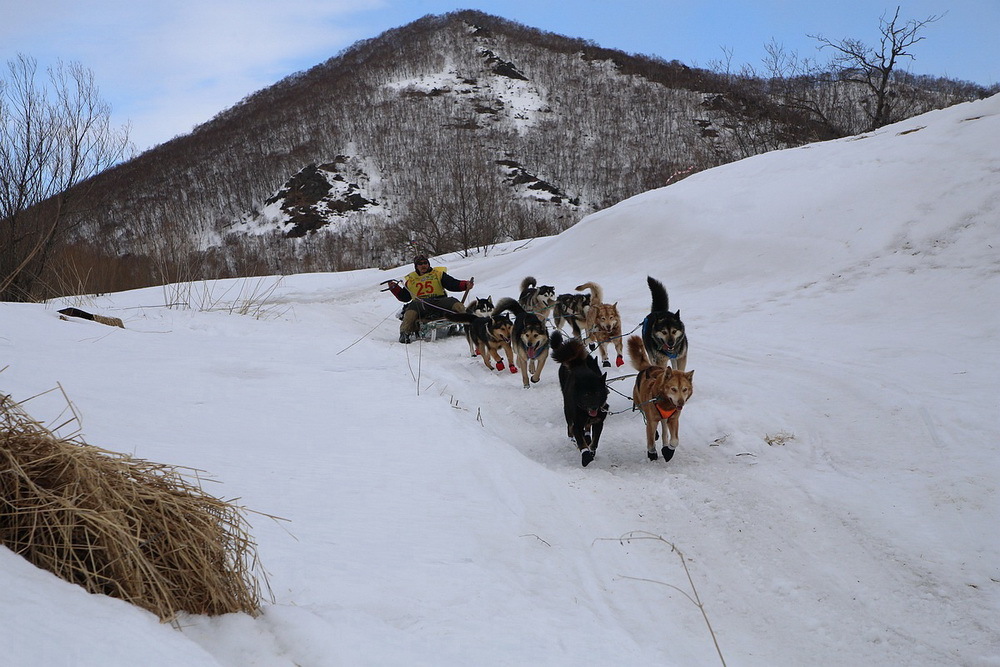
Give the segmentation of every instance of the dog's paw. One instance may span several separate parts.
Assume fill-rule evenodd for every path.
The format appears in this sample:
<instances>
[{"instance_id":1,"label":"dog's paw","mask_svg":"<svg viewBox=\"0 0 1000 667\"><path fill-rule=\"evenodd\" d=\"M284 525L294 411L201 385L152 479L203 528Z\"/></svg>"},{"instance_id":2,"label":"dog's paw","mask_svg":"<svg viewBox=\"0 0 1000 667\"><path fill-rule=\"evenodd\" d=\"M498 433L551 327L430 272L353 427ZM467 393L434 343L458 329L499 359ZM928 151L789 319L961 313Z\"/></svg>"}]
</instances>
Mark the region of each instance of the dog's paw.
<instances>
[{"instance_id":1,"label":"dog's paw","mask_svg":"<svg viewBox=\"0 0 1000 667\"><path fill-rule=\"evenodd\" d=\"M530 377L532 383L537 383L540 381L540 377L536 376L531 378Z\"/></svg>"},{"instance_id":2,"label":"dog's paw","mask_svg":"<svg viewBox=\"0 0 1000 667\"><path fill-rule=\"evenodd\" d=\"M513 374L518 372L518 370L516 366L512 365L509 368L510 372Z\"/></svg>"},{"instance_id":3,"label":"dog's paw","mask_svg":"<svg viewBox=\"0 0 1000 667\"><path fill-rule=\"evenodd\" d=\"M677 450L664 446L661 450L665 463L666 462L670 461L674 454L674 452Z\"/></svg>"},{"instance_id":4,"label":"dog's paw","mask_svg":"<svg viewBox=\"0 0 1000 667\"><path fill-rule=\"evenodd\" d=\"M649 460L651 461L655 461L659 458L655 450L653 451L647 451L647 455Z\"/></svg>"},{"instance_id":5,"label":"dog's paw","mask_svg":"<svg viewBox=\"0 0 1000 667\"><path fill-rule=\"evenodd\" d=\"M593 451L588 449L583 451L581 457L581 462L583 467L588 466L594 459L595 455Z\"/></svg>"},{"instance_id":6,"label":"dog's paw","mask_svg":"<svg viewBox=\"0 0 1000 667\"><path fill-rule=\"evenodd\" d=\"M505 365L503 361L499 361L496 365L496 370L500 371L504 370L505 366Z\"/></svg>"},{"instance_id":7,"label":"dog's paw","mask_svg":"<svg viewBox=\"0 0 1000 667\"><path fill-rule=\"evenodd\" d=\"M622 355L618 355L616 359L616 366L619 367L623 366L625 362Z\"/></svg>"},{"instance_id":8,"label":"dog's paw","mask_svg":"<svg viewBox=\"0 0 1000 667\"><path fill-rule=\"evenodd\" d=\"M610 367L611 365L609 360L605 359L602 363L602 366L605 367Z\"/></svg>"}]
</instances>

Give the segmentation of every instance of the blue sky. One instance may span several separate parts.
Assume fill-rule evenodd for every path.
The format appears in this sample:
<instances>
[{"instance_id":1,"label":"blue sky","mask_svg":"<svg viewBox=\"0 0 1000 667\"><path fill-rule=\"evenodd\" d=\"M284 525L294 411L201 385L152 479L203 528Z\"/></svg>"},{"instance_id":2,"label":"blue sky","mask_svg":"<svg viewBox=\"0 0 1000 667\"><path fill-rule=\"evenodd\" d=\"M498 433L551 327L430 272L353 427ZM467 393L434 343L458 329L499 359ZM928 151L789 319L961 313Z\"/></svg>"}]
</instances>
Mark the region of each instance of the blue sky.
<instances>
[{"instance_id":1,"label":"blue sky","mask_svg":"<svg viewBox=\"0 0 1000 667\"><path fill-rule=\"evenodd\" d=\"M835 40L850 37L876 44L879 17L901 5L901 17L921 20L935 14L943 17L925 29L926 39L914 47L916 60L903 62L903 67L917 74L939 75L989 85L1000 82L1000 52L995 35L1000 25L1000 0L903 0L887 3L870 0L827 2L780 0L572 0L408 0L297 0L293 3L275 0L159 0L152 2L113 0L0 0L0 57L5 63L19 52L34 57L45 67L57 59L79 62L93 71L104 98L113 105L116 123L130 122L132 138L140 151L184 133L252 93L325 60L351 44L422 17L470 7L553 33L593 40L599 45L632 53L651 54L697 66L724 61L729 51L734 70L746 62L760 69L765 45L772 40L801 55L815 56L816 42L806 35L818 33Z\"/></svg>"}]
</instances>

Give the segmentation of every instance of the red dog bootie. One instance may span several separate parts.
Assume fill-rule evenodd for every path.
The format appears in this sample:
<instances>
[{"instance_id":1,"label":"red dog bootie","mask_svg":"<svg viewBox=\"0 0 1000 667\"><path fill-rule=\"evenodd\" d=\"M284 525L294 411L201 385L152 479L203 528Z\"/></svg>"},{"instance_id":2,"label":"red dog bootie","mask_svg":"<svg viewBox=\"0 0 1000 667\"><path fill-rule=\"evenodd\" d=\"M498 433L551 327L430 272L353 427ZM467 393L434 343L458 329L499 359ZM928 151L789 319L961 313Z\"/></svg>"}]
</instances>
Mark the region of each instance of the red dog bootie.
<instances>
[{"instance_id":1,"label":"red dog bootie","mask_svg":"<svg viewBox=\"0 0 1000 667\"><path fill-rule=\"evenodd\" d=\"M496 363L496 369L500 371L504 370L505 366L503 361L501 360Z\"/></svg>"},{"instance_id":2,"label":"red dog bootie","mask_svg":"<svg viewBox=\"0 0 1000 667\"><path fill-rule=\"evenodd\" d=\"M616 359L616 367L620 367L624 365L624 361L622 355L618 355Z\"/></svg>"},{"instance_id":3,"label":"red dog bootie","mask_svg":"<svg viewBox=\"0 0 1000 667\"><path fill-rule=\"evenodd\" d=\"M518 370L515 365L511 365L509 368L509 369L512 374L518 372Z\"/></svg>"}]
</instances>

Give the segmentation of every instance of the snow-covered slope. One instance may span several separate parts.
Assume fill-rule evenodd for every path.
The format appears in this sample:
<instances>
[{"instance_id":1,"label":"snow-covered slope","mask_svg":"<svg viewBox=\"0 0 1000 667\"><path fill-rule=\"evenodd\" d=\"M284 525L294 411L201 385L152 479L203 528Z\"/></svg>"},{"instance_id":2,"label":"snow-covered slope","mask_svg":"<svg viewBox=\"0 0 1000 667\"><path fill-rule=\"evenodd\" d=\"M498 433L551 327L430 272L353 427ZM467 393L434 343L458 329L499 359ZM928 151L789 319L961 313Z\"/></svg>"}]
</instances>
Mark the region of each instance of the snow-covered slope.
<instances>
[{"instance_id":1,"label":"snow-covered slope","mask_svg":"<svg viewBox=\"0 0 1000 667\"><path fill-rule=\"evenodd\" d=\"M377 284L409 269L287 276L278 285L202 284L182 292L205 312L162 308L180 291L153 289L76 301L72 304L125 319L127 330L58 320L52 305L0 305L0 388L20 400L60 384L81 413L88 442L150 459L208 470L219 480L217 494L291 521L286 526L256 517L254 529L275 596L261 617L183 618L180 632L121 602L84 594L0 549L3 627L16 664L437 665L464 664L712 664L720 659L673 544L680 550L728 665L1000 664L1000 537L1000 436L998 214L1000 207L1000 96L932 113L864 136L763 155L712 170L603 210L556 237L499 248L488 257L438 259L457 277L476 276L475 296L515 296L526 274L563 292L593 280L619 305L627 330L638 326L649 307L646 275L663 280L688 326L696 391L681 424L681 448L670 463L646 461L641 417L629 411L631 378L612 381L611 415L595 462L585 469L565 436L554 362L529 391L510 373L489 373L459 338L407 346L395 344L398 306ZM272 306L260 319L223 312L226 303L265 293ZM26 405L40 419L57 418L61 397L52 392Z\"/></svg>"}]
</instances>

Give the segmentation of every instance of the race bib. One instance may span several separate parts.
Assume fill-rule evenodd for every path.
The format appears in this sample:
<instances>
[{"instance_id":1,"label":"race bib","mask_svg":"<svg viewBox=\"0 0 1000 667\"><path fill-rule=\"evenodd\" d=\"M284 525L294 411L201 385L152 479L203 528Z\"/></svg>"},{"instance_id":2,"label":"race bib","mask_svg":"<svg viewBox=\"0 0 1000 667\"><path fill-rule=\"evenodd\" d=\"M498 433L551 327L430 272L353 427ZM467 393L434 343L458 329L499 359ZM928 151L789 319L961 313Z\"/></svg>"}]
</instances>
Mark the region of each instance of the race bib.
<instances>
[{"instance_id":1,"label":"race bib","mask_svg":"<svg viewBox=\"0 0 1000 667\"><path fill-rule=\"evenodd\" d=\"M443 296L445 291L441 282L441 276L444 272L443 267L436 267L426 274L422 275L418 275L414 272L407 276L407 288L413 297L419 299L423 299L435 296Z\"/></svg>"}]
</instances>

